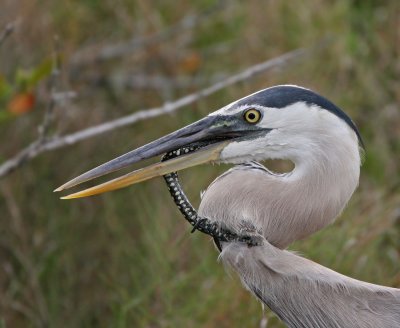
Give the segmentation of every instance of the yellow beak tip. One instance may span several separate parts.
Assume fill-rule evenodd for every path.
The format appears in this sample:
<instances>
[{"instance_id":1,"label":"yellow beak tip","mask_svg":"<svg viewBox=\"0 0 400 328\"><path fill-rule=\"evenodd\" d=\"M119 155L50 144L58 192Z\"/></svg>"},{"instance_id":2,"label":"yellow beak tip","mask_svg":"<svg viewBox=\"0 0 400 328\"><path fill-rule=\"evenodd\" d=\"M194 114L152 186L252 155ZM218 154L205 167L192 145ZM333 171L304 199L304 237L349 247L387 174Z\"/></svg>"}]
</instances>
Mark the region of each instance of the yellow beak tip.
<instances>
[{"instance_id":1,"label":"yellow beak tip","mask_svg":"<svg viewBox=\"0 0 400 328\"><path fill-rule=\"evenodd\" d=\"M72 195L68 195L66 196L60 197L61 200L68 200L78 198L80 197L73 197Z\"/></svg>"}]
</instances>

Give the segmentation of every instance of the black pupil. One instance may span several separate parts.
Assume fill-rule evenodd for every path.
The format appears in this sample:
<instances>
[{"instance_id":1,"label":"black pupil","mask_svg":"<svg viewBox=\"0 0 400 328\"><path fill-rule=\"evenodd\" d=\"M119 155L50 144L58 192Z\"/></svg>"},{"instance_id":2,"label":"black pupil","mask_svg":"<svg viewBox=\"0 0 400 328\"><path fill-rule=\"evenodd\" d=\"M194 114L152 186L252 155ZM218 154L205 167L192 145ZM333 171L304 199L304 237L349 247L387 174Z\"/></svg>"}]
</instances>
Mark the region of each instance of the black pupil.
<instances>
[{"instance_id":1,"label":"black pupil","mask_svg":"<svg viewBox=\"0 0 400 328\"><path fill-rule=\"evenodd\" d=\"M255 113L249 113L248 115L248 119L253 120L257 117L256 116Z\"/></svg>"}]
</instances>

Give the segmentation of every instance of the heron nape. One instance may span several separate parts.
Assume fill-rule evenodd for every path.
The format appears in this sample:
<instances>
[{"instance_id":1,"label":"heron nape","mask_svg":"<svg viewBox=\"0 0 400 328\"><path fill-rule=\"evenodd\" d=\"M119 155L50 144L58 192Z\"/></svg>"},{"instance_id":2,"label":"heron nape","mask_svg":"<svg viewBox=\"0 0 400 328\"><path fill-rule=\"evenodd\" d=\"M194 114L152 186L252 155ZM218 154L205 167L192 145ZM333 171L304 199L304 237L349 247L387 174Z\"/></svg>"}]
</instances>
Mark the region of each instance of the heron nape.
<instances>
[{"instance_id":1,"label":"heron nape","mask_svg":"<svg viewBox=\"0 0 400 328\"><path fill-rule=\"evenodd\" d=\"M283 85L265 89L238 100L210 114L205 118L95 168L62 185L57 192L155 156L164 155L164 160L94 187L62 197L68 199L89 196L120 188L158 176L164 176L176 203L187 220L197 229L212 236L220 251L220 259L238 274L244 286L273 311L289 327L400 327L400 289L371 284L342 275L284 249L293 242L311 235L333 222L343 210L358 185L363 144L359 131L351 119L339 108L327 99L308 89L291 85ZM198 212L190 205L182 190L175 171L208 162L236 164L233 168L216 178L203 194ZM293 171L282 174L272 172L258 162L268 159L284 159L294 163Z\"/></svg>"}]
</instances>

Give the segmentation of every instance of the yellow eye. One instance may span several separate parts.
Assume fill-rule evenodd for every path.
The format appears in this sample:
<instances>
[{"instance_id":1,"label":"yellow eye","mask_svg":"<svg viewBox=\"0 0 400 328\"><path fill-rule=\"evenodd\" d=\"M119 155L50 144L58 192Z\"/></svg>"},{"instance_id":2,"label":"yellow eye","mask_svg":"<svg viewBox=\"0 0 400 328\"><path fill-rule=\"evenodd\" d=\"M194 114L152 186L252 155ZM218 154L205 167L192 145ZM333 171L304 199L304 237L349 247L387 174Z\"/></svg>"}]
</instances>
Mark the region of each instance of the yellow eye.
<instances>
[{"instance_id":1,"label":"yellow eye","mask_svg":"<svg viewBox=\"0 0 400 328\"><path fill-rule=\"evenodd\" d=\"M261 114L260 111L257 110L252 108L252 109L247 110L244 114L244 117L247 122L251 124L255 124L259 122L261 118Z\"/></svg>"}]
</instances>

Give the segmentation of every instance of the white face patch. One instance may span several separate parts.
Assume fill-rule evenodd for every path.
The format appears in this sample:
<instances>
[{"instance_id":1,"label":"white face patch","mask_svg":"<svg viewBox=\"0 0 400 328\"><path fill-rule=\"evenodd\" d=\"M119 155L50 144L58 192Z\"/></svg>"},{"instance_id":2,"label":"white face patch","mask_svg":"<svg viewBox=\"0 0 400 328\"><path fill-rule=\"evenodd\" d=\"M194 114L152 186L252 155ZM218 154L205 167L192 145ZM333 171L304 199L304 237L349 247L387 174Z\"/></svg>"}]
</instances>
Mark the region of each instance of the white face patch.
<instances>
[{"instance_id":1,"label":"white face patch","mask_svg":"<svg viewBox=\"0 0 400 328\"><path fill-rule=\"evenodd\" d=\"M232 142L225 147L222 151L220 157L220 161L223 162L236 164L246 162L252 160L261 160L265 159L265 151L268 146L265 136L260 138L249 140L234 142Z\"/></svg>"},{"instance_id":2,"label":"white face patch","mask_svg":"<svg viewBox=\"0 0 400 328\"><path fill-rule=\"evenodd\" d=\"M259 111L262 115L261 120L253 124L253 128L265 129L265 134L258 134L257 139L239 140L230 142L221 153L221 162L238 163L254 160L275 159L289 159L295 162L309 158L317 153L322 154L329 151L335 145L351 144L353 153L358 153L359 135L356 128L348 116L328 100L308 89L292 85L281 85L262 90L240 99L208 115L211 116L234 116L238 119L242 118L246 124L243 116L248 109L253 108ZM246 125L241 123L241 129L246 131Z\"/></svg>"},{"instance_id":3,"label":"white face patch","mask_svg":"<svg viewBox=\"0 0 400 328\"><path fill-rule=\"evenodd\" d=\"M251 140L250 141L232 142L225 147L222 151L220 155L220 162L234 163L232 164L242 163L249 160L253 158L254 153L258 153L254 146L257 141L262 138Z\"/></svg>"},{"instance_id":4,"label":"white face patch","mask_svg":"<svg viewBox=\"0 0 400 328\"><path fill-rule=\"evenodd\" d=\"M245 140L241 141L234 141L227 145L222 151L220 157L220 162L237 164L253 160L260 161L267 159L289 159L295 162L301 158L305 158L316 152L320 151L322 147L328 148L339 139L343 142L350 142L357 146L358 141L355 133L343 120L332 113L323 109L316 105L309 105L304 102L298 102L282 108L268 108L258 105L243 105L224 115L228 115L251 108L259 109L263 116L261 121L255 125L267 129L272 129L272 131L268 132L256 139Z\"/></svg>"}]
</instances>

